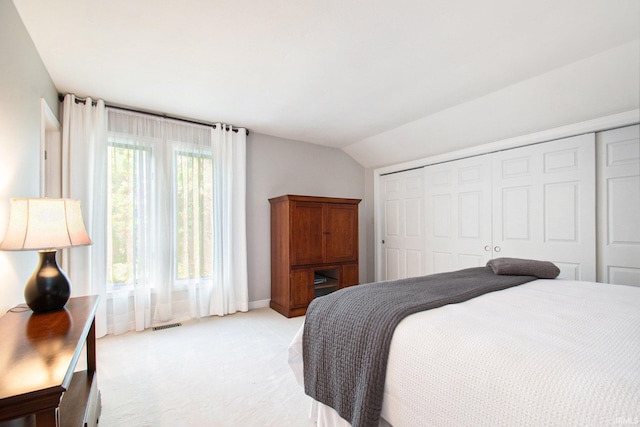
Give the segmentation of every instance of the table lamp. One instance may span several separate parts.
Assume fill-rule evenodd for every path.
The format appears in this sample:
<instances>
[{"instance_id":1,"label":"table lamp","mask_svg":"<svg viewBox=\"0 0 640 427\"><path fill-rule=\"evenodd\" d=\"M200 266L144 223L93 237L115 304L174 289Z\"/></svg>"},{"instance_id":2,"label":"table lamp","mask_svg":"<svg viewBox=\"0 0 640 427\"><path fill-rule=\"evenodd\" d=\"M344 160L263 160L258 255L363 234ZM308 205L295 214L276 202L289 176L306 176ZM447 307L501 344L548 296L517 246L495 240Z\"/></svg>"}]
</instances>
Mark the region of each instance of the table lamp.
<instances>
[{"instance_id":1,"label":"table lamp","mask_svg":"<svg viewBox=\"0 0 640 427\"><path fill-rule=\"evenodd\" d=\"M39 265L26 284L24 292L26 304L36 313L47 312L62 309L68 301L71 291L71 287L67 276L58 266L56 260L57 249L88 245L92 243L84 227L79 200L69 199L29 198L12 198L8 227L0 246L0 250L18 251L39 250Z\"/></svg>"}]
</instances>

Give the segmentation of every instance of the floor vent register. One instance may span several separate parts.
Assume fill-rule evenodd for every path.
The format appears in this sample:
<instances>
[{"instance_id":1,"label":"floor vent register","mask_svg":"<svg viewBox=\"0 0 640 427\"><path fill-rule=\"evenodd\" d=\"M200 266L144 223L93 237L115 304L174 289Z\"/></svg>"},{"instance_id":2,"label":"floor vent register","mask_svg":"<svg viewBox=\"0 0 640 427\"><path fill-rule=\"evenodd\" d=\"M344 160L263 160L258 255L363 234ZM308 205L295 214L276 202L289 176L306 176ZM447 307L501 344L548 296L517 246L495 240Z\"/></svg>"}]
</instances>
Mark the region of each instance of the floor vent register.
<instances>
[{"instance_id":1,"label":"floor vent register","mask_svg":"<svg viewBox=\"0 0 640 427\"><path fill-rule=\"evenodd\" d=\"M183 324L179 323L171 323L173 324L169 324L157 326L152 328L153 330L154 331L167 329L181 326Z\"/></svg>"}]
</instances>

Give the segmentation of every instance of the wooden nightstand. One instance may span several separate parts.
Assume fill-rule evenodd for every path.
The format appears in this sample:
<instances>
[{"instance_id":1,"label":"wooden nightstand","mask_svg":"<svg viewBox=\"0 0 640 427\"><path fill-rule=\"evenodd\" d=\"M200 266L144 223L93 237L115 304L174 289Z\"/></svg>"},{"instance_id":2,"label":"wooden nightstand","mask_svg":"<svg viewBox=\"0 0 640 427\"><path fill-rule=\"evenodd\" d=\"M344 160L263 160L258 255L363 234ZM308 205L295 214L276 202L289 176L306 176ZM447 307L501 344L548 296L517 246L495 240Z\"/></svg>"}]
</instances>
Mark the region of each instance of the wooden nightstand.
<instances>
[{"instance_id":1,"label":"wooden nightstand","mask_svg":"<svg viewBox=\"0 0 640 427\"><path fill-rule=\"evenodd\" d=\"M95 328L95 315L99 300L98 296L71 298L63 310L35 315L28 307L19 306L0 317L0 422L0 426L34 425L39 426L96 426L101 412L100 394L97 386ZM87 370L74 372L82 350L86 348Z\"/></svg>"}]
</instances>

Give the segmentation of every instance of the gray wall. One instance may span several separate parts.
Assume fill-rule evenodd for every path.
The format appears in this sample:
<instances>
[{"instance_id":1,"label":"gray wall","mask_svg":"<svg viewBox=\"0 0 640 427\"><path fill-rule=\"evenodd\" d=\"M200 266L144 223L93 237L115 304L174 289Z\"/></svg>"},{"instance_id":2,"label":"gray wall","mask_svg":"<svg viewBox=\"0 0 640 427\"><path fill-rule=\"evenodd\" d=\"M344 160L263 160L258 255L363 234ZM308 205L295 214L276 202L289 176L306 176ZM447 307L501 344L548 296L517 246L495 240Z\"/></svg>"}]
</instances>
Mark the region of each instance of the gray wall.
<instances>
[{"instance_id":1,"label":"gray wall","mask_svg":"<svg viewBox=\"0 0 640 427\"><path fill-rule=\"evenodd\" d=\"M57 91L32 42L12 1L8 0L0 0L0 240L4 235L9 213L9 198L14 197L38 197L40 177L39 172L40 122L41 98L45 99L53 112L58 117ZM23 290L26 281L36 267L37 259L37 252L0 252L0 313L24 301Z\"/></svg>"},{"instance_id":2,"label":"gray wall","mask_svg":"<svg viewBox=\"0 0 640 427\"><path fill-rule=\"evenodd\" d=\"M254 302L270 299L270 205L267 199L285 194L354 198L364 199L365 169L341 150L317 145L298 142L265 135L250 133L247 142L247 224L249 301ZM367 264L365 205L364 200L359 205L360 277L361 281L366 280Z\"/></svg>"}]
</instances>

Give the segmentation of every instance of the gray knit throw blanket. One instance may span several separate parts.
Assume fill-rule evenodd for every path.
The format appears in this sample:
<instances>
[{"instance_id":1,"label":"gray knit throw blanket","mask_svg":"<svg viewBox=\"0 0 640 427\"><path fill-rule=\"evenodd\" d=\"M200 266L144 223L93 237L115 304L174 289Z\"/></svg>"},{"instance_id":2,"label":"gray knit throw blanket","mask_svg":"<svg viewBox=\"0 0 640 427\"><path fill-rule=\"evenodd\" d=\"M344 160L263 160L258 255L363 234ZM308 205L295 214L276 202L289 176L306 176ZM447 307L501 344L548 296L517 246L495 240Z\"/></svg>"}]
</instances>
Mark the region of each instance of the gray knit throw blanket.
<instances>
[{"instance_id":1,"label":"gray knit throw blanket","mask_svg":"<svg viewBox=\"0 0 640 427\"><path fill-rule=\"evenodd\" d=\"M534 280L531 276L495 275L489 267L481 267L452 272L399 280L373 283L350 287L313 300L307 311L303 337L303 352L305 393L314 399L333 408L354 427L372 427L379 425L389 348L395 328L402 319L411 314L449 304L462 302L486 293L511 287Z\"/></svg>"}]
</instances>

